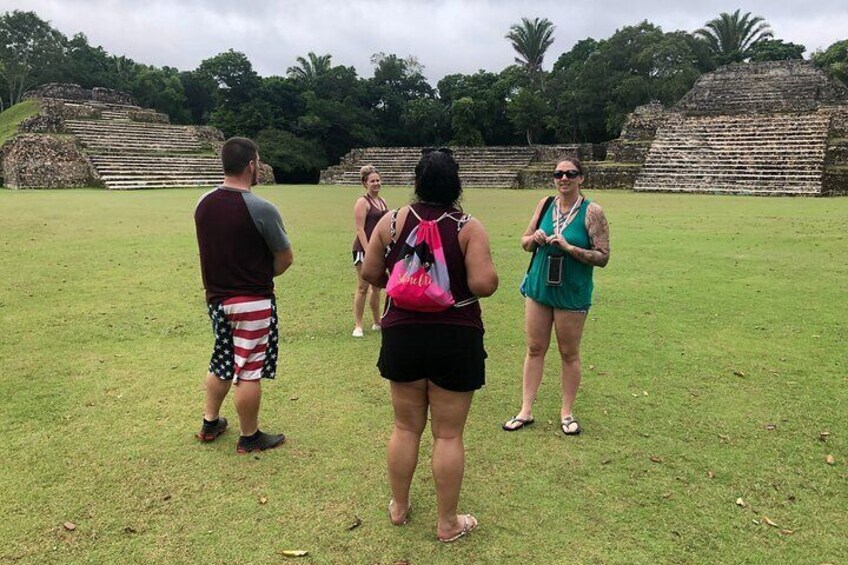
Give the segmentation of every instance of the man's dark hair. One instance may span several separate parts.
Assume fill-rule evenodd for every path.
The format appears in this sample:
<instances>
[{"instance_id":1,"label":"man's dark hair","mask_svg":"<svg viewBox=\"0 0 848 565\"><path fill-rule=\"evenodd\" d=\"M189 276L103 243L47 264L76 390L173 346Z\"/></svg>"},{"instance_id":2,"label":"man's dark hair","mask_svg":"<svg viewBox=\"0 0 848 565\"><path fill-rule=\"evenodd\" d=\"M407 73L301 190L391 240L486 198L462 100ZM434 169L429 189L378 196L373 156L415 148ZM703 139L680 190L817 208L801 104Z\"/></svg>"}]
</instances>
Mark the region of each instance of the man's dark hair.
<instances>
[{"instance_id":1,"label":"man's dark hair","mask_svg":"<svg viewBox=\"0 0 848 565\"><path fill-rule=\"evenodd\" d=\"M433 150L424 153L415 168L415 193L419 201L441 204L447 206L455 206L459 201L462 193L462 189L459 174L459 167L449 151L443 150Z\"/></svg>"},{"instance_id":2,"label":"man's dark hair","mask_svg":"<svg viewBox=\"0 0 848 565\"><path fill-rule=\"evenodd\" d=\"M249 163L257 158L258 154L258 147L252 140L242 137L232 137L225 142L221 151L221 157L224 173L228 175L240 175L245 169Z\"/></svg>"}]
</instances>

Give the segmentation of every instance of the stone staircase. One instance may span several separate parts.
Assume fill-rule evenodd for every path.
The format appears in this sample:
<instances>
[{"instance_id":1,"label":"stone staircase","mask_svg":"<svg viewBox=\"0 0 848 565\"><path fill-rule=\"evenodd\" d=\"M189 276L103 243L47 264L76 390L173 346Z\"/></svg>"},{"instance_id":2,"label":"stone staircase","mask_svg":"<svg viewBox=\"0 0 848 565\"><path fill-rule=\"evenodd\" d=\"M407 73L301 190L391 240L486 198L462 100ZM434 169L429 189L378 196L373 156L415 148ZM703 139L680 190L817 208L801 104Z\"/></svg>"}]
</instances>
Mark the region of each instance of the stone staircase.
<instances>
[{"instance_id":1,"label":"stone staircase","mask_svg":"<svg viewBox=\"0 0 848 565\"><path fill-rule=\"evenodd\" d=\"M202 155L163 156L149 154L100 153L88 155L104 184L111 189L131 189L163 187L202 186L215 186L220 184L223 174L220 161L216 156Z\"/></svg>"},{"instance_id":2,"label":"stone staircase","mask_svg":"<svg viewBox=\"0 0 848 565\"><path fill-rule=\"evenodd\" d=\"M123 190L147 188L184 186L213 186L220 183L223 174L220 161L208 143L199 138L194 126L177 126L169 124L131 121L129 112L137 107L121 108L111 104L108 108L99 109L100 119L67 119L64 123L65 130L75 136L87 153L96 172L106 188Z\"/></svg>"},{"instance_id":3,"label":"stone staircase","mask_svg":"<svg viewBox=\"0 0 848 565\"><path fill-rule=\"evenodd\" d=\"M204 147L191 127L176 126L163 124L155 124L110 119L106 120L65 120L65 129L76 136L86 149L92 152L108 151L113 152L142 152L146 153L157 152L184 153L203 151Z\"/></svg>"},{"instance_id":4,"label":"stone staircase","mask_svg":"<svg viewBox=\"0 0 848 565\"><path fill-rule=\"evenodd\" d=\"M460 177L464 187L516 188L519 171L528 166L535 156L535 149L526 146L484 147L463 147L452 147L454 156L460 167ZM421 147L390 148L386 146L352 150L338 166L329 168L321 173L321 183L349 185L360 185L359 168L370 163L378 169L384 185L412 185L414 181L414 169L421 156Z\"/></svg>"},{"instance_id":5,"label":"stone staircase","mask_svg":"<svg viewBox=\"0 0 848 565\"><path fill-rule=\"evenodd\" d=\"M700 192L765 195L820 195L831 114L824 110L818 112L708 116L675 115L659 128L634 187L635 191Z\"/></svg>"}]
</instances>

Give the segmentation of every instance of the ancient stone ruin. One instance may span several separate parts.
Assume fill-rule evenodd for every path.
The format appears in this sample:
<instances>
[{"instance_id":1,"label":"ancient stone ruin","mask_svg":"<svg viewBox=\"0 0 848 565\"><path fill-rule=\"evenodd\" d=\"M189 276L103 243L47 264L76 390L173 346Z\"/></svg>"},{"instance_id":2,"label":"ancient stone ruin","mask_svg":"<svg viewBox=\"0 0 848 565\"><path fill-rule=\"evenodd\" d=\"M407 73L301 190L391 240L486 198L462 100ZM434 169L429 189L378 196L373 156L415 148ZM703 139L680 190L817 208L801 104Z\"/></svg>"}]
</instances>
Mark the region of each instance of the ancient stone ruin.
<instances>
[{"instance_id":1,"label":"ancient stone ruin","mask_svg":"<svg viewBox=\"0 0 848 565\"><path fill-rule=\"evenodd\" d=\"M696 192L762 195L835 195L848 193L848 90L806 60L728 65L701 77L687 95L670 110L657 109L654 113L656 132L633 188L637 191ZM642 119L637 113L625 128L623 139L634 120Z\"/></svg>"},{"instance_id":2,"label":"ancient stone ruin","mask_svg":"<svg viewBox=\"0 0 848 565\"><path fill-rule=\"evenodd\" d=\"M218 155L224 139L220 131L211 127L171 125L167 115L135 105L128 94L104 88L84 89L76 85L62 84L48 84L27 95L38 104L39 114L19 124L19 134L5 143L0 152L0 168L5 186L11 188L67 188L89 186L102 186L109 189L131 189L169 187L213 186L221 182L223 173ZM263 164L261 173L263 183L274 182L271 167Z\"/></svg>"},{"instance_id":3,"label":"ancient stone ruin","mask_svg":"<svg viewBox=\"0 0 848 565\"><path fill-rule=\"evenodd\" d=\"M554 163L563 156L579 155L590 160L595 146L591 144L555 146L512 146L490 147L456 146L450 148L460 167L460 176L464 187L523 188L529 183L535 182L536 175L543 175L549 185L552 166L540 168L540 164ZM379 169L384 185L412 185L414 180L414 169L421 155L421 147L370 147L362 149L355 149L348 153L337 166L331 167L321 172L320 182L328 184L359 185L360 181L359 168L371 163Z\"/></svg>"},{"instance_id":4,"label":"ancient stone ruin","mask_svg":"<svg viewBox=\"0 0 848 565\"><path fill-rule=\"evenodd\" d=\"M464 186L472 187L534 188L551 186L551 173L557 161L569 155L582 159L586 173L585 188L630 188L642 192L685 192L763 195L848 195L848 90L806 60L732 64L702 76L686 96L670 110L657 103L638 107L628 118L619 138L606 144L520 147L454 147ZM358 168L364 164L373 164L381 171L385 184L412 184L413 169L420 155L420 148L371 148L352 150L339 165L321 173L322 183L359 184Z\"/></svg>"}]
</instances>

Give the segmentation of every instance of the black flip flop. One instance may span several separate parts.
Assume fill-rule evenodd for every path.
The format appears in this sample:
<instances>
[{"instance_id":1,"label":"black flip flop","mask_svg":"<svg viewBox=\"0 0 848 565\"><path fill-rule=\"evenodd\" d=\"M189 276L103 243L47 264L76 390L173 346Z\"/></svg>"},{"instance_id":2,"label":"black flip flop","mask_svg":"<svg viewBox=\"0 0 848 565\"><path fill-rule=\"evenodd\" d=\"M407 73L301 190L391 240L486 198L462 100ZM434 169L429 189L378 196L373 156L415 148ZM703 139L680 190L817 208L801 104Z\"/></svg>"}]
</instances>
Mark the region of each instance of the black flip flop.
<instances>
[{"instance_id":1,"label":"black flip flop","mask_svg":"<svg viewBox=\"0 0 848 565\"><path fill-rule=\"evenodd\" d=\"M577 419L570 416L563 419L561 423L561 428L562 432L566 435L578 435L581 433L582 429ZM574 424L578 427L573 431L568 431L572 424Z\"/></svg>"},{"instance_id":2,"label":"black flip flop","mask_svg":"<svg viewBox=\"0 0 848 565\"><path fill-rule=\"evenodd\" d=\"M532 418L528 419L524 419L516 417L513 417L502 425L502 429L505 431L517 431L531 425L536 421ZM514 427L508 427L508 425L515 422L519 422L521 425Z\"/></svg>"}]
</instances>

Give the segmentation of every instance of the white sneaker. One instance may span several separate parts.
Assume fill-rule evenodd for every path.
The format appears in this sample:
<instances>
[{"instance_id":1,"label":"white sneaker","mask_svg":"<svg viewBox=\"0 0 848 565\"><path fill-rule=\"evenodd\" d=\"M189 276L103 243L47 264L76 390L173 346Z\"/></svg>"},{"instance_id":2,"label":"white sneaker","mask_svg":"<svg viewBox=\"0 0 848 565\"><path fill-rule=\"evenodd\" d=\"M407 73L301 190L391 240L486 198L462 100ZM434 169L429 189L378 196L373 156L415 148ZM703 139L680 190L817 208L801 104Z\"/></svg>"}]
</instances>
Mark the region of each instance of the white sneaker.
<instances>
[{"instance_id":1,"label":"white sneaker","mask_svg":"<svg viewBox=\"0 0 848 565\"><path fill-rule=\"evenodd\" d=\"M357 327L353 330L352 335L353 337L362 338L364 335L362 328Z\"/></svg>"},{"instance_id":2,"label":"white sneaker","mask_svg":"<svg viewBox=\"0 0 848 565\"><path fill-rule=\"evenodd\" d=\"M375 323L376 324L372 324L371 329L373 331L379 331L381 330L381 326L380 325Z\"/></svg>"}]
</instances>

